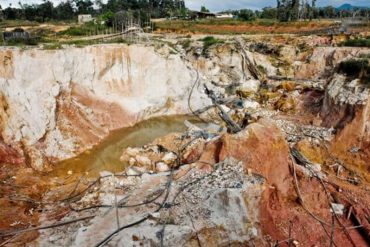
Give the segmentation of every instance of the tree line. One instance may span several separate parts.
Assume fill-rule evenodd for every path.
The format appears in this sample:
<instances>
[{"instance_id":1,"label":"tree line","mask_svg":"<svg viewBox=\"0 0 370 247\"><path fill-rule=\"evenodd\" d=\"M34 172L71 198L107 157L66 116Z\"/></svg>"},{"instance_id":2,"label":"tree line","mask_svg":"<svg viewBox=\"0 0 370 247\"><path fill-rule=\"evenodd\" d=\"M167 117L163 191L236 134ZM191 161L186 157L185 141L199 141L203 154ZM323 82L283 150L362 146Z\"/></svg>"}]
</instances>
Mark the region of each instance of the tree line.
<instances>
[{"instance_id":1,"label":"tree line","mask_svg":"<svg viewBox=\"0 0 370 247\"><path fill-rule=\"evenodd\" d=\"M261 10L254 11L249 9L245 9L232 11L225 11L222 13L230 13L236 16L240 19L250 21L258 18L261 19L276 19L283 22L302 20L323 19L345 18L357 16L358 17L369 17L370 13L370 8L363 8L348 10L340 10L332 6L320 7L316 7L316 0L312 0L309 2L306 0L277 0L277 7L265 7Z\"/></svg>"},{"instance_id":2,"label":"tree line","mask_svg":"<svg viewBox=\"0 0 370 247\"><path fill-rule=\"evenodd\" d=\"M184 0L109 0L105 3L101 0L64 0L55 6L51 0L45 0L40 4L26 4L18 3L19 7L11 5L3 9L0 7L0 17L7 20L22 19L32 21L44 22L51 20L75 20L77 15L82 14L90 14L95 16L99 15L109 24L117 13L121 15L128 15L138 19L142 19L172 17L184 17L188 16L188 9L186 8ZM277 19L281 21L290 21L326 18L334 18L360 16L368 17L370 9L339 10L331 6L321 7L316 7L316 0L277 0L277 7L266 7L261 10L254 11L249 9L245 9L232 11L225 11L222 13L231 13L239 19L249 21L257 18L268 19ZM200 10L203 12L210 12L204 5Z\"/></svg>"},{"instance_id":3,"label":"tree line","mask_svg":"<svg viewBox=\"0 0 370 247\"><path fill-rule=\"evenodd\" d=\"M2 14L2 18L8 20L22 19L32 21L44 22L51 20L68 20L75 19L80 14L84 14L99 15L104 14L108 16L112 13L115 13L121 11L128 11L136 15L142 15L149 16L153 18L160 18L164 17L185 15L185 4L184 0L109 0L105 3L101 0L74 0L65 0L56 5L55 6L51 0L45 0L40 4L26 4L18 3L19 7L15 7L11 3L8 7L4 8L0 5L0 10Z\"/></svg>"},{"instance_id":4,"label":"tree line","mask_svg":"<svg viewBox=\"0 0 370 247\"><path fill-rule=\"evenodd\" d=\"M348 10L342 10L329 6L318 8L316 5L317 0L277 0L277 9L264 9L262 15L267 14L266 11L270 15L276 16L277 19L281 21L286 21L307 20L329 18L333 18L352 17L357 16L368 17L370 10L367 8L363 8Z\"/></svg>"}]
</instances>

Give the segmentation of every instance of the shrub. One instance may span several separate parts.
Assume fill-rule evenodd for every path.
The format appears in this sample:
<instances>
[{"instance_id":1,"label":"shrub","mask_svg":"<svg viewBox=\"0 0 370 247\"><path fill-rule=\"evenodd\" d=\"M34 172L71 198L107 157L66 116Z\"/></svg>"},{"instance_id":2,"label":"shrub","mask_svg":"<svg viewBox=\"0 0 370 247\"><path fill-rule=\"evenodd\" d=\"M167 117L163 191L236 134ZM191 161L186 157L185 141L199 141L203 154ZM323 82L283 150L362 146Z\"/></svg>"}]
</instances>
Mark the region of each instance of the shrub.
<instances>
[{"instance_id":1,"label":"shrub","mask_svg":"<svg viewBox=\"0 0 370 247\"><path fill-rule=\"evenodd\" d=\"M72 27L68 28L68 29L61 32L59 33L63 35L78 36L82 36L87 35L86 29L83 29L79 27Z\"/></svg>"},{"instance_id":2,"label":"shrub","mask_svg":"<svg viewBox=\"0 0 370 247\"><path fill-rule=\"evenodd\" d=\"M189 39L185 39L187 40L180 41L179 43L186 51L191 45L191 40Z\"/></svg>"},{"instance_id":3,"label":"shrub","mask_svg":"<svg viewBox=\"0 0 370 247\"><path fill-rule=\"evenodd\" d=\"M272 55L279 56L281 52L281 47L272 45L268 45L264 43L260 42L256 42L258 43L253 43L250 45L250 49L253 51L254 51L267 55Z\"/></svg>"},{"instance_id":4,"label":"shrub","mask_svg":"<svg viewBox=\"0 0 370 247\"><path fill-rule=\"evenodd\" d=\"M370 59L370 53L362 53L362 55L361 53L359 57L361 58Z\"/></svg>"},{"instance_id":5,"label":"shrub","mask_svg":"<svg viewBox=\"0 0 370 247\"><path fill-rule=\"evenodd\" d=\"M368 38L364 39L352 39L348 40L343 43L344 46L361 47L370 47L370 39Z\"/></svg>"},{"instance_id":6,"label":"shrub","mask_svg":"<svg viewBox=\"0 0 370 247\"><path fill-rule=\"evenodd\" d=\"M60 35L77 36L84 36L92 34L96 34L97 31L102 32L107 29L107 26L106 25L102 25L96 24L92 22L88 22L90 23L86 23L80 26L74 26L70 27L66 30L59 32Z\"/></svg>"},{"instance_id":7,"label":"shrub","mask_svg":"<svg viewBox=\"0 0 370 247\"><path fill-rule=\"evenodd\" d=\"M16 39L7 40L6 45L11 46L24 45L28 45L33 46L38 45L39 41L39 39L37 38L30 38L24 39L20 38L16 38Z\"/></svg>"},{"instance_id":8,"label":"shrub","mask_svg":"<svg viewBox=\"0 0 370 247\"><path fill-rule=\"evenodd\" d=\"M359 78L363 82L366 84L370 84L370 68L369 61L366 59L350 59L340 63L338 68L339 72L343 73L350 77L355 78Z\"/></svg>"},{"instance_id":9,"label":"shrub","mask_svg":"<svg viewBox=\"0 0 370 247\"><path fill-rule=\"evenodd\" d=\"M240 20L249 21L254 21L256 19L256 15L255 15L254 11L247 9L243 9L239 11L238 18L242 19Z\"/></svg>"},{"instance_id":10,"label":"shrub","mask_svg":"<svg viewBox=\"0 0 370 247\"><path fill-rule=\"evenodd\" d=\"M214 36L208 36L203 39L202 38L203 44L203 50L206 51L212 46L216 44L223 43L223 41L213 37Z\"/></svg>"}]
</instances>

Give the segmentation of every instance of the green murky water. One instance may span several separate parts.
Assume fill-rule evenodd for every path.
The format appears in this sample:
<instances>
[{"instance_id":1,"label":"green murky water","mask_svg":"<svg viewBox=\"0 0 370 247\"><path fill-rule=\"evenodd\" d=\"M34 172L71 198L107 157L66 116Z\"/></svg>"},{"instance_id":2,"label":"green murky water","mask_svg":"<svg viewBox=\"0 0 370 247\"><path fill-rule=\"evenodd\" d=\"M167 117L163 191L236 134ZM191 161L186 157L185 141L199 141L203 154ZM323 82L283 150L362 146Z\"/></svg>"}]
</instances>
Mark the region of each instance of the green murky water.
<instances>
[{"instance_id":1,"label":"green murky water","mask_svg":"<svg viewBox=\"0 0 370 247\"><path fill-rule=\"evenodd\" d=\"M196 125L201 125L200 121L193 117L187 116L171 116L169 117L159 117L143 121L132 127L122 129L114 132L101 143L92 149L85 152L74 158L60 162L52 173L55 176L66 176L70 170L75 174L83 174L88 172L89 176L97 176L102 171L120 172L124 169L124 164L119 159L124 148L131 147L139 147L149 143L155 139L170 133L187 131L183 121L187 120Z\"/></svg>"}]
</instances>

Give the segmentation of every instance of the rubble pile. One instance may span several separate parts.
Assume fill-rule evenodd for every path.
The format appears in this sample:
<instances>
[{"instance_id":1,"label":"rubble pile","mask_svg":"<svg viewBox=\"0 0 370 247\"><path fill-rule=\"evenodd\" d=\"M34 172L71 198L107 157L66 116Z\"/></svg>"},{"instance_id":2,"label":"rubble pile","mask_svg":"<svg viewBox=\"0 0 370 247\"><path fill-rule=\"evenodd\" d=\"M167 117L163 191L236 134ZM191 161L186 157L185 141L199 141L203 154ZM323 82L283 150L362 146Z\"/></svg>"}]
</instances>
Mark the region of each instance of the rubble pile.
<instances>
[{"instance_id":1,"label":"rubble pile","mask_svg":"<svg viewBox=\"0 0 370 247\"><path fill-rule=\"evenodd\" d=\"M258 220L258 205L264 185L264 179L259 176L246 174L241 163L233 159L227 159L215 165L213 171L206 171L197 167L192 167L184 176L178 176L181 171L156 174L145 173L136 177L123 178L119 176L105 174L104 178L98 187L73 205L76 211L81 211L84 207L95 215L93 220L82 225L76 224L60 229L47 230L41 235L42 245L65 246L92 246L96 245L117 228L117 219L120 226L145 219L142 223L137 223L127 230L118 232L108 243L113 246L126 245L135 246L158 245L162 243L166 246L183 245L192 246L198 241L204 246L219 246L231 244L244 244L257 241L260 235L260 228ZM160 209L156 210L160 204ZM72 213L70 217L77 213Z\"/></svg>"}]
</instances>

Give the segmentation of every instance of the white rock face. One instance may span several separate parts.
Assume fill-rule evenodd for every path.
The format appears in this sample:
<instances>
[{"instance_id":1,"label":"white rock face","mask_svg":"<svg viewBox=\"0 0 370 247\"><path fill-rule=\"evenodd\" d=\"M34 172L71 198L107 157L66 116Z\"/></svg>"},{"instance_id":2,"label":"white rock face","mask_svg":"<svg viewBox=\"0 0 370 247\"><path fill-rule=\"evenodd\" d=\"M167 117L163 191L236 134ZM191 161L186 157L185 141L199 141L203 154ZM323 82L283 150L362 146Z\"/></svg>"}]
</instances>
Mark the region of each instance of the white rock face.
<instances>
[{"instance_id":1,"label":"white rock face","mask_svg":"<svg viewBox=\"0 0 370 247\"><path fill-rule=\"evenodd\" d=\"M260 86L260 81L252 79L249 80L245 82L240 86L239 85L238 90L245 92L257 92L259 90Z\"/></svg>"},{"instance_id":2,"label":"white rock face","mask_svg":"<svg viewBox=\"0 0 370 247\"><path fill-rule=\"evenodd\" d=\"M177 157L174 153L170 152L168 153L166 153L164 157L162 159L164 163L168 165L174 163L176 161Z\"/></svg>"},{"instance_id":3,"label":"white rock face","mask_svg":"<svg viewBox=\"0 0 370 247\"><path fill-rule=\"evenodd\" d=\"M195 168L191 169L179 179L173 181L170 192L167 196L169 205L176 205L156 211L157 205L152 203L145 204L139 207L128 207L117 211L101 208L94 212L97 215L86 224L82 223L48 229L41 232L38 241L33 243L38 246L75 246L81 247L94 246L118 228L116 218L118 213L120 227L130 224L150 215L150 218L121 231L114 236L108 244L110 246L161 246L161 240L158 234L163 227L160 219L171 219L172 223L166 225L163 241L163 246L194 246L192 236L199 235L201 240L201 246L228 246L232 243L236 246L258 245L262 237L259 220L259 207L262 194L266 186L265 182L261 177L252 175L244 175L242 163L229 158L218 164L220 168L210 173L205 173ZM97 186L97 190L93 192L94 197L87 195L82 198L78 205L89 205L98 199L99 203L107 205L114 205L115 199L112 189L118 184L133 188L129 193L117 196L117 200L124 198L127 205L134 205L145 201L152 196L158 194L168 182L168 174L164 173L157 174L147 174L134 178L123 178L111 177L102 179L102 183ZM79 213L67 215L62 221L80 217ZM164 194L154 202L162 204ZM186 188L180 191L184 184L189 184Z\"/></svg>"},{"instance_id":4,"label":"white rock face","mask_svg":"<svg viewBox=\"0 0 370 247\"><path fill-rule=\"evenodd\" d=\"M196 77L195 71L190 67L177 55L159 55L154 48L137 45L97 45L83 48L69 48L51 51L43 50L25 50L6 48L0 49L0 58L4 65L0 70L0 89L7 104L5 111L7 116L7 122L1 134L7 143L17 143L21 142L28 147L31 153L36 150L51 158L58 160L68 158L95 144L107 135L110 130L130 126L144 119L158 115L183 114L190 112L187 106L187 97ZM207 101L206 96L194 89L192 101L192 108L202 107Z\"/></svg>"},{"instance_id":5,"label":"white rock face","mask_svg":"<svg viewBox=\"0 0 370 247\"><path fill-rule=\"evenodd\" d=\"M156 171L159 172L166 172L170 170L169 166L165 163L163 162L158 162L156 165Z\"/></svg>"},{"instance_id":6,"label":"white rock face","mask_svg":"<svg viewBox=\"0 0 370 247\"><path fill-rule=\"evenodd\" d=\"M191 109L196 110L210 104L210 101L203 92L203 83L216 92L225 93L228 86L241 84L245 90L257 91L259 87L259 81L250 80L251 75L245 67L240 53L229 45L218 47L211 51L210 57L197 59L188 54L185 59L180 55L171 53L166 46L157 50L153 47L138 45L109 44L75 48L71 47L52 51L36 49L23 50L16 48L0 48L0 55L0 124L1 136L5 142L27 153L34 168L41 170L50 162L70 158L97 144L113 130L131 126L140 121L156 116L189 113L188 97L191 91ZM360 48L331 48L317 47L306 61L297 63L297 57L290 58L295 65L292 70L297 78L321 78L340 61L364 51ZM250 59L263 68L268 75L276 75L277 70L266 55L248 52ZM290 47L281 59L289 61ZM199 81L197 81L197 69L199 73Z\"/></svg>"},{"instance_id":7,"label":"white rock face","mask_svg":"<svg viewBox=\"0 0 370 247\"><path fill-rule=\"evenodd\" d=\"M308 57L306 61L302 62L294 62L294 69L295 73L294 76L298 79L318 79L327 78L328 75L332 75L334 67L342 61L353 57L357 57L362 53L367 51L367 48L340 47L318 47L313 50L312 54Z\"/></svg>"}]
</instances>

